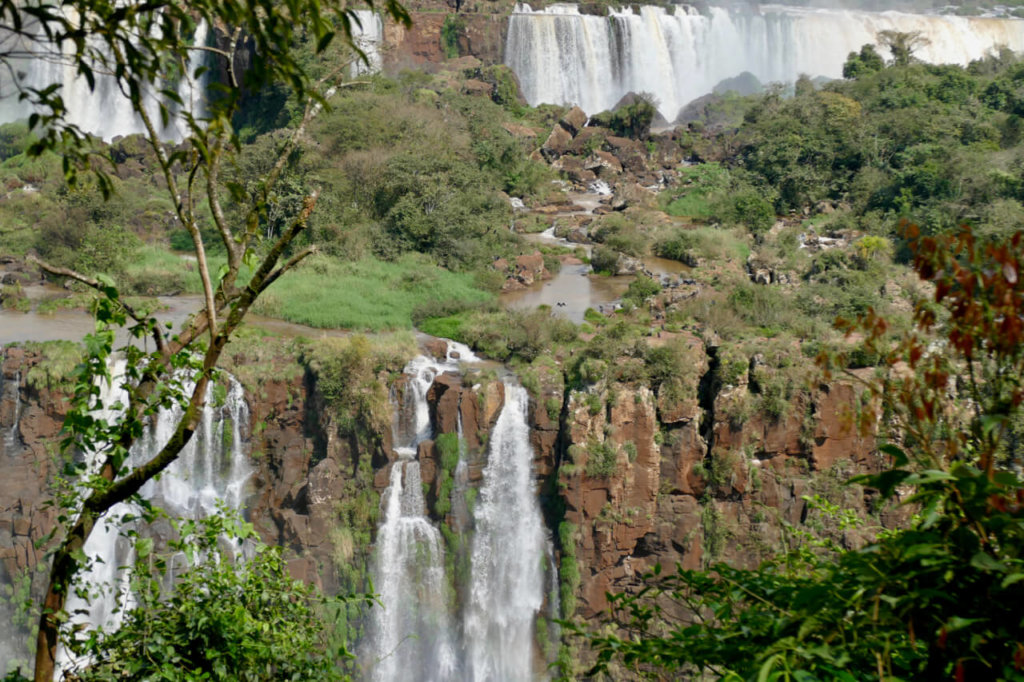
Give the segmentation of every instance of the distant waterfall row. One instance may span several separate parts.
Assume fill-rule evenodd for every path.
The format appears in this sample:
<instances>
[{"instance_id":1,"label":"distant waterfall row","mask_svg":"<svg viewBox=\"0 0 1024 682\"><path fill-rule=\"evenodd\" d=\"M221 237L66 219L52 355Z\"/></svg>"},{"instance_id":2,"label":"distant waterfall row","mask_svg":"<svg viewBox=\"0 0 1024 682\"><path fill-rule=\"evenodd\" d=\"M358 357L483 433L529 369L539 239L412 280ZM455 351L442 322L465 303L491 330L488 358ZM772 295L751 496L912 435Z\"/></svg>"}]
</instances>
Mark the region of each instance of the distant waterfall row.
<instances>
[{"instance_id":1,"label":"distant waterfall row","mask_svg":"<svg viewBox=\"0 0 1024 682\"><path fill-rule=\"evenodd\" d=\"M18 101L17 90L12 78L18 78L22 87L40 89L55 83L62 85L60 92L68 111L68 120L83 130L110 141L113 137L146 132L143 123L135 113L113 77L106 75L97 75L94 89L90 89L86 79L78 75L71 59L58 51L44 52L39 47L26 44L24 48L31 52L31 56L10 59L11 70L0 73L0 123L24 119L34 112L26 102ZM383 38L383 26L380 16L371 10L353 10L358 22L353 22L354 41L366 57L366 61L355 60L350 67L350 76L354 77L379 70L381 65L380 44ZM194 79L195 72L208 59L208 52L198 49L191 52L186 75L170 86L175 88L186 109L200 120L205 116L205 103L208 84L208 72ZM185 122L173 114L182 110L178 104L168 104L172 117L159 132L163 139L178 142L188 133ZM192 43L198 47L211 45L216 39L205 22L199 22ZM155 123L160 121L156 96L150 95L148 112ZM0 39L6 38L0 30Z\"/></svg>"},{"instance_id":2,"label":"distant waterfall row","mask_svg":"<svg viewBox=\"0 0 1024 682\"><path fill-rule=\"evenodd\" d=\"M90 89L87 80L78 74L70 55L26 43L23 47L32 55L10 59L12 70L0 73L0 123L26 118L33 112L27 102L18 101L15 84L11 79L17 77L24 88L42 89L54 83L61 84L60 94L68 111L68 120L83 130L108 140L116 136L143 133L145 129L141 119L135 113L115 78L109 75L97 74L94 88ZM197 69L203 65L207 52L195 49L190 56L187 72L173 85L185 108L199 118L203 117L207 83L206 75L194 78ZM187 131L184 122L173 116L159 132L165 140L179 141ZM206 46L212 37L208 24L200 22L193 37L193 45ZM157 97L151 93L147 110L155 124L160 122ZM167 103L172 114L182 110L176 103ZM74 50L73 45L67 45L66 51Z\"/></svg>"},{"instance_id":3,"label":"distant waterfall row","mask_svg":"<svg viewBox=\"0 0 1024 682\"><path fill-rule=\"evenodd\" d=\"M534 622L544 601L544 560L551 560L534 485L525 388L506 381L505 403L492 432L483 480L474 514L475 528L471 543L469 584L454 587L463 594L460 623L455 617L446 570L441 531L428 519L416 454L419 443L432 437L426 394L438 373L458 370L450 349L448 361L437 362L421 356L406 366L409 384L395 431L396 456L383 502L383 521L378 534L375 584L380 593L381 607L375 608L367 648L369 678L376 682L451 682L462 680L477 682L524 682L534 679ZM455 495L464 494L465 459L461 447L455 473ZM475 359L466 347L457 346L462 361Z\"/></svg>"},{"instance_id":4,"label":"distant waterfall row","mask_svg":"<svg viewBox=\"0 0 1024 682\"><path fill-rule=\"evenodd\" d=\"M719 82L749 71L762 82L792 82L801 74L839 79L848 54L866 44L876 44L879 31L919 32L931 42L914 53L926 62L967 64L1002 45L1016 51L1024 51L1024 20L797 8L762 4L759 11L709 8L706 15L682 6L673 11L651 6L613 11L608 17L581 15L575 5L555 5L535 12L527 5L518 5L509 23L505 61L517 75L528 103L576 104L590 115L613 108L627 93L649 92L657 98L659 111L671 122L687 103L710 92Z\"/></svg>"}]
</instances>

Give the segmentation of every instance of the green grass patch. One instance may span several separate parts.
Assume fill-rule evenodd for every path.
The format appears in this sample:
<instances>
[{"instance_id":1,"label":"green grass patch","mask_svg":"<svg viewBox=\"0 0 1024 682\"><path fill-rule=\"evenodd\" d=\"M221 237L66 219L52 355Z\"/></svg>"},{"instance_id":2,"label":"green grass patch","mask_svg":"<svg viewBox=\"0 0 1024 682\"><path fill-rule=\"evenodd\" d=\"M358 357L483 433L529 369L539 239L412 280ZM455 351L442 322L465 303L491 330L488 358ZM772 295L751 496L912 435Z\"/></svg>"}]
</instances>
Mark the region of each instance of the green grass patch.
<instances>
[{"instance_id":1,"label":"green grass patch","mask_svg":"<svg viewBox=\"0 0 1024 682\"><path fill-rule=\"evenodd\" d=\"M255 309L257 313L320 328L339 328L378 331L411 328L413 309L431 302L455 302L471 305L483 303L492 299L493 295L475 288L472 275L449 272L433 264L428 258L417 254L409 254L393 262L368 259L352 262L343 262L324 255L313 256L273 285L257 302Z\"/></svg>"},{"instance_id":2,"label":"green grass patch","mask_svg":"<svg viewBox=\"0 0 1024 682\"><path fill-rule=\"evenodd\" d=\"M691 192L672 201L667 204L665 211L670 215L678 217L685 217L698 220L707 220L713 217L714 214L710 202L707 197L702 194L695 192Z\"/></svg>"},{"instance_id":3,"label":"green grass patch","mask_svg":"<svg viewBox=\"0 0 1024 682\"><path fill-rule=\"evenodd\" d=\"M419 325L420 331L433 336L462 341L462 328L465 321L465 316L460 314L443 317L429 318L422 321Z\"/></svg>"}]
</instances>

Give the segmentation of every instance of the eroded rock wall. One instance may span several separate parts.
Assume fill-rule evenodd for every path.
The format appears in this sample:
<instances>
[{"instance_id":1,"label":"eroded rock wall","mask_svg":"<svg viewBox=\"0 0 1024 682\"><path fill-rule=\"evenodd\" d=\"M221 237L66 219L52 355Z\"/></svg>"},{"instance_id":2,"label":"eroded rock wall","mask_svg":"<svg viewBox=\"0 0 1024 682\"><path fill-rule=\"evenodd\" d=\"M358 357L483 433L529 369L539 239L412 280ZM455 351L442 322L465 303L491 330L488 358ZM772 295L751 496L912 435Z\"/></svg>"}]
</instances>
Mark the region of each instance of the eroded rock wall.
<instances>
[{"instance_id":1,"label":"eroded rock wall","mask_svg":"<svg viewBox=\"0 0 1024 682\"><path fill-rule=\"evenodd\" d=\"M822 495L866 516L872 500L860 489L840 485L853 472L877 470L881 465L872 439L859 436L852 416L861 396L853 381L816 386L775 418L754 412L738 420L733 406L756 393L746 373L733 384L715 387L708 377L715 371L715 351L694 335L682 335L688 372L685 385L651 387L642 383L602 383L570 390L554 361L531 388L530 418L538 484L561 555L572 554L580 575L574 589L580 616L591 617L607 607L605 593L637 588L638 576L658 563L697 569L716 559L751 566L780 548L785 524L800 525L808 514L806 496ZM255 469L248 506L250 518L265 540L293 550L292 573L332 593L351 587L353 573L346 566L366 559L376 526L376 510L393 458L390 430L367 437L341 427L326 405L313 371L273 377L247 388L252 420L250 450ZM4 351L0 392L0 451L5 469L0 482L0 575L8 584L44 559L34 543L51 530L55 512L44 505L57 464L57 440L67 403L61 390L27 380L39 357L16 348ZM487 453L487 438L504 404L503 384L492 371L439 374L426 396L436 435L463 431L470 487L479 485ZM421 469L431 515L457 529L471 523L469 509L452 508L434 512L443 487L442 456L433 439L420 444ZM851 547L864 540L852 530L836 537ZM392 385L397 405L406 387L401 377ZM898 523L897 517L882 517L883 523Z\"/></svg>"}]
</instances>

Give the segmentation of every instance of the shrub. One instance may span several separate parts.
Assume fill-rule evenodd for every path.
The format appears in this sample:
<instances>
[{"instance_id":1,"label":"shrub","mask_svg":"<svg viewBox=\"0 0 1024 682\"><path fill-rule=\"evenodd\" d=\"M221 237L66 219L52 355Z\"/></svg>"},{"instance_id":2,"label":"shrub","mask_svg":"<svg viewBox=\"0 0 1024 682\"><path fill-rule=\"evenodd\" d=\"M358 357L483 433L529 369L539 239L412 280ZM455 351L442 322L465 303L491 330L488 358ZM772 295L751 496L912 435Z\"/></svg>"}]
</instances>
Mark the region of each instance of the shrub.
<instances>
[{"instance_id":1,"label":"shrub","mask_svg":"<svg viewBox=\"0 0 1024 682\"><path fill-rule=\"evenodd\" d=\"M594 271L599 274L611 275L616 274L619 255L616 251L610 248L602 246L598 246L594 250L591 257L591 265Z\"/></svg>"},{"instance_id":2,"label":"shrub","mask_svg":"<svg viewBox=\"0 0 1024 682\"><path fill-rule=\"evenodd\" d=\"M649 298L658 294L661 290L661 284L654 279L645 275L640 275L629 284L627 291L623 294L623 298L633 302L637 307Z\"/></svg>"},{"instance_id":3,"label":"shrub","mask_svg":"<svg viewBox=\"0 0 1024 682\"><path fill-rule=\"evenodd\" d=\"M608 441L599 442L591 441L587 447L588 456L585 471L588 476L596 478L607 478L611 476L617 471L618 449L615 444Z\"/></svg>"}]
</instances>

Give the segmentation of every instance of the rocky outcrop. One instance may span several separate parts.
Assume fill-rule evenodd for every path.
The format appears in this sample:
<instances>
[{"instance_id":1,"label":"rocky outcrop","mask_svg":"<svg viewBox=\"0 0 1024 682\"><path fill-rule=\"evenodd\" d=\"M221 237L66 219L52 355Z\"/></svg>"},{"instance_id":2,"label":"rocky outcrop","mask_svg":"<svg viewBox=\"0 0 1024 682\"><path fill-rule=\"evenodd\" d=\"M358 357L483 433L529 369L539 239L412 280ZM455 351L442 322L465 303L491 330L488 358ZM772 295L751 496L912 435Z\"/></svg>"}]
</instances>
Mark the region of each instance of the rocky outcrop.
<instances>
[{"instance_id":1,"label":"rocky outcrop","mask_svg":"<svg viewBox=\"0 0 1024 682\"><path fill-rule=\"evenodd\" d=\"M640 574L658 564L698 568L717 560L752 566L781 546L785 524L799 525L807 515L807 496L820 495L865 515L870 499L863 490L839 484L851 473L879 468L873 439L860 436L851 417L862 396L852 381L824 384L795 398L785 411L771 416L750 407L759 399L758 362L723 386L712 380L722 353L691 333L666 334L651 345L672 344L684 372L675 380L651 386L641 382L604 382L567 391L563 367L550 357L538 360L522 375L531 392L529 415L538 486L553 525L568 524L573 532L555 535L574 544L570 549L580 573L577 613L590 618L606 607L605 593L637 588ZM313 371L292 365L290 371L275 370L249 389L252 459L256 469L247 506L251 521L266 540L289 548L291 573L332 593L353 580L346 568L367 560L379 502L393 459L390 431L361 435L331 414ZM33 544L51 529L55 516L42 504L55 461L54 446L66 406L60 390L27 378L40 359L18 348L5 351L0 388L0 448L5 473L0 482L0 577L9 581L43 559ZM488 437L504 405L504 385L491 370L475 369L463 374L443 373L436 377L426 397L436 434L463 433L469 486L479 485L486 462ZM431 514L443 489L445 464L437 441L424 441L418 448ZM458 529L472 521L464 507L434 515ZM839 541L851 546L864 540L854 533L833 529ZM393 385L395 404L402 404L407 382L401 377ZM447 344L426 344L439 359L447 354ZM883 516L887 523L899 523L899 517Z\"/></svg>"},{"instance_id":2,"label":"rocky outcrop","mask_svg":"<svg viewBox=\"0 0 1024 682\"><path fill-rule=\"evenodd\" d=\"M596 385L571 394L562 425L566 444L557 474L565 521L575 528L574 558L580 573L578 615L591 618L607 606L605 594L639 588L638 576L656 565L700 568L713 560L751 567L781 548L785 524L800 525L807 513L807 496L818 494L865 517L868 513L870 497L857 487L840 484L853 472L876 471L881 465L872 439L861 437L850 417L861 399L857 387L846 381L821 386L793 404L784 416L773 417L757 412L744 414L732 408L756 397L745 376L735 385L717 387L709 380L716 361L695 336L683 335L674 340L682 349L681 364L695 369L680 384L662 385L656 393L643 384ZM852 545L862 541L856 534L833 529L840 541Z\"/></svg>"},{"instance_id":3,"label":"rocky outcrop","mask_svg":"<svg viewBox=\"0 0 1024 682\"><path fill-rule=\"evenodd\" d=\"M512 291L529 287L537 282L550 279L551 275L545 266L543 256L538 250L532 253L519 255L511 265L506 259L497 259L490 265L493 269L505 275L506 279L502 287L502 291Z\"/></svg>"},{"instance_id":4,"label":"rocky outcrop","mask_svg":"<svg viewBox=\"0 0 1024 682\"><path fill-rule=\"evenodd\" d=\"M29 382L31 370L42 360L39 354L12 347L0 354L0 464L4 473L0 478L0 584L9 584L13 578L32 572L44 557L46 548L36 544L52 530L58 510L44 504L50 497L49 483L61 465L56 446L67 406L66 397L59 389L50 387L42 382Z\"/></svg>"}]
</instances>

